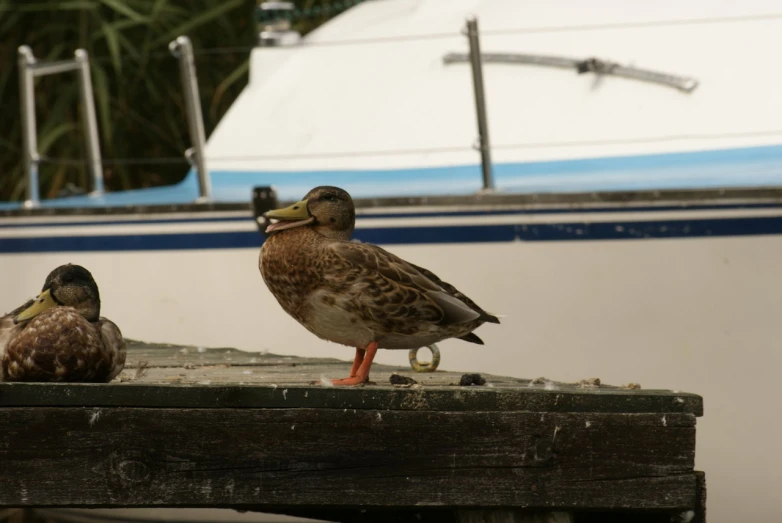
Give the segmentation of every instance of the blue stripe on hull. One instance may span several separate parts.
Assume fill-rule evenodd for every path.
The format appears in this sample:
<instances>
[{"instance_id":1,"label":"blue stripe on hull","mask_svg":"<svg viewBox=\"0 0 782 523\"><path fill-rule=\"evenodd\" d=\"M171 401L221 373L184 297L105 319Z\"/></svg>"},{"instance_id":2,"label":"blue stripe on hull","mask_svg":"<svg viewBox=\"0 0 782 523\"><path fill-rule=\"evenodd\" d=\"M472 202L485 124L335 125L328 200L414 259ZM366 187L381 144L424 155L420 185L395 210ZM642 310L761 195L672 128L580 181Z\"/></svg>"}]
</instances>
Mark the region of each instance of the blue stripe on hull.
<instances>
[{"instance_id":1,"label":"blue stripe on hull","mask_svg":"<svg viewBox=\"0 0 782 523\"><path fill-rule=\"evenodd\" d=\"M0 222L0 229L38 228L45 227L75 227L117 225L148 225L171 224L200 223L219 223L242 222L253 219L249 216L219 217L177 218L143 219L92 220L74 221L66 221L62 220L46 222L10 223L6 223Z\"/></svg>"},{"instance_id":2,"label":"blue stripe on hull","mask_svg":"<svg viewBox=\"0 0 782 523\"><path fill-rule=\"evenodd\" d=\"M518 224L356 229L355 237L360 241L386 245L413 244L474 243L526 241L579 241L754 236L782 234L782 217L753 217L749 218L610 222L586 224L582 222L547 224ZM262 245L262 237L257 231L240 232L177 233L173 234L82 236L16 238L0 239L0 253L151 251L168 250L258 248Z\"/></svg>"},{"instance_id":3,"label":"blue stripe on hull","mask_svg":"<svg viewBox=\"0 0 782 523\"><path fill-rule=\"evenodd\" d=\"M494 163L493 170L496 187L508 193L524 194L744 187L773 187L782 184L782 145L763 145L725 149L525 162ZM477 162L469 165L450 165L388 169L288 171L245 170L212 170L211 177L214 199L219 202L246 202L250 200L252 187L274 185L281 200L297 200L316 185L339 185L356 197L423 196L472 194L481 188L481 172ZM197 176L192 168L178 185L109 193L101 196L76 196L42 201L42 207L89 207L191 203L198 197ZM0 209L18 209L21 202L0 202Z\"/></svg>"},{"instance_id":4,"label":"blue stripe on hull","mask_svg":"<svg viewBox=\"0 0 782 523\"><path fill-rule=\"evenodd\" d=\"M637 213L683 211L690 211L694 212L705 211L774 209L782 209L782 203L709 204L705 205L689 202L685 202L680 205L654 206L624 206L617 205L602 207L586 207L570 206L558 208L528 209L506 209L404 212L379 213L375 212L364 212L358 215L359 224L362 219L437 218L530 215L559 215L571 213L584 214ZM125 225L147 225L209 223L230 223L254 221L248 212L248 216L214 217L134 219L63 221L16 223L0 222L0 229L42 228L47 227L89 227Z\"/></svg>"}]
</instances>

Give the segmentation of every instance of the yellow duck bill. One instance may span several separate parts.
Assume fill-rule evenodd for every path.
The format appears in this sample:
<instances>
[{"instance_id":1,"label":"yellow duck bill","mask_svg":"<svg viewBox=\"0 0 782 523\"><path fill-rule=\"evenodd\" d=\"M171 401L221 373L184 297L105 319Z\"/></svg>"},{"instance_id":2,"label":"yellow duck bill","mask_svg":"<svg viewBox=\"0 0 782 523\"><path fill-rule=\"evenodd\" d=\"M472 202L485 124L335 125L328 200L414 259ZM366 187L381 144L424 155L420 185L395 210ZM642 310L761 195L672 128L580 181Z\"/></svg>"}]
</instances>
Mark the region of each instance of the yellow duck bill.
<instances>
[{"instance_id":1,"label":"yellow duck bill","mask_svg":"<svg viewBox=\"0 0 782 523\"><path fill-rule=\"evenodd\" d=\"M264 213L264 218L274 219L278 221L269 225L265 230L266 234L276 231L284 230L306 225L311 223L315 220L309 213L307 209L307 200L305 199L282 209L271 210Z\"/></svg>"},{"instance_id":2,"label":"yellow duck bill","mask_svg":"<svg viewBox=\"0 0 782 523\"><path fill-rule=\"evenodd\" d=\"M30 320L45 310L57 306L57 304L51 295L50 290L47 289L46 291L42 292L33 300L33 304L28 307L17 315L14 319L14 323L17 324L20 322Z\"/></svg>"}]
</instances>

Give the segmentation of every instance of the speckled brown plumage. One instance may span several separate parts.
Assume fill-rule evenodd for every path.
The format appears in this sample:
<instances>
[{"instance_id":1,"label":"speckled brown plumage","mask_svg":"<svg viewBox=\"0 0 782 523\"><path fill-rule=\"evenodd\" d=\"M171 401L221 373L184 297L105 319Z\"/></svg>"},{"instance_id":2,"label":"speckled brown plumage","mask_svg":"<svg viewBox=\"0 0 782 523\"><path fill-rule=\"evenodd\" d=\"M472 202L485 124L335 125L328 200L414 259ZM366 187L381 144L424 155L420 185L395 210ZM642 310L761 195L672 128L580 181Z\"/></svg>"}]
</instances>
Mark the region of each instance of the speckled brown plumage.
<instances>
[{"instance_id":1,"label":"speckled brown plumage","mask_svg":"<svg viewBox=\"0 0 782 523\"><path fill-rule=\"evenodd\" d=\"M350 241L354 220L353 204L346 192L333 187L319 187L310 192L305 199L311 221L304 225L272 232L261 249L259 266L264 281L283 309L309 330L320 338L345 345L362 348L373 342L386 349L412 349L454 337L477 343L483 343L472 331L486 322L499 323L498 319L481 308L454 287L427 270L409 263L378 246ZM335 200L324 201L326 195L338 195Z\"/></svg>"},{"instance_id":2,"label":"speckled brown plumage","mask_svg":"<svg viewBox=\"0 0 782 523\"><path fill-rule=\"evenodd\" d=\"M108 382L117 376L124 366L126 355L125 341L118 327L108 319L99 316L100 300L97 286L88 271L82 267L68 264L57 268L47 278L41 294L0 319L0 367L2 379L11 381ZM36 312L32 318L20 320L19 315L44 302L44 297L50 297L49 307Z\"/></svg>"},{"instance_id":3,"label":"speckled brown plumage","mask_svg":"<svg viewBox=\"0 0 782 523\"><path fill-rule=\"evenodd\" d=\"M14 317L19 313L33 304L33 300L29 300L6 315L0 316L0 380L2 380L1 363L4 356L6 346L12 337L18 333L18 329L15 328Z\"/></svg>"},{"instance_id":4,"label":"speckled brown plumage","mask_svg":"<svg viewBox=\"0 0 782 523\"><path fill-rule=\"evenodd\" d=\"M2 369L5 381L106 382L110 381L122 370L125 360L125 344L119 329L110 321L102 318L97 322L89 322L71 307L57 307L44 311L24 325L15 327L20 330L8 343L2 362Z\"/></svg>"}]
</instances>

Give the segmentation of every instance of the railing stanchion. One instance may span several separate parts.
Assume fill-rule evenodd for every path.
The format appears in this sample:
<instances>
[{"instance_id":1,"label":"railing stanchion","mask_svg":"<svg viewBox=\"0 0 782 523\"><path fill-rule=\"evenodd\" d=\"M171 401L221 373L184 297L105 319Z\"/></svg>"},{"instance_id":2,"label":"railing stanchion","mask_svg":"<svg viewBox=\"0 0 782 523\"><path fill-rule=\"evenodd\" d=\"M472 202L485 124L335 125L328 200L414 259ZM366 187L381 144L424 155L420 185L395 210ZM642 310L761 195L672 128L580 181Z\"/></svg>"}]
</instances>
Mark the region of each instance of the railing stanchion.
<instances>
[{"instance_id":1,"label":"railing stanchion","mask_svg":"<svg viewBox=\"0 0 782 523\"><path fill-rule=\"evenodd\" d=\"M31 68L36 62L30 47L22 45L18 48L21 112L24 175L26 182L26 196L23 204L27 209L40 206L38 169L39 157L37 149L37 139L34 94L34 74Z\"/></svg>"},{"instance_id":2,"label":"railing stanchion","mask_svg":"<svg viewBox=\"0 0 782 523\"><path fill-rule=\"evenodd\" d=\"M92 180L92 195L100 195L104 193L103 167L99 141L96 113L89 64L89 58L86 50L78 49L75 53L75 59L79 66L79 87L81 99L83 122L85 137L86 151L88 158L88 165Z\"/></svg>"},{"instance_id":3,"label":"railing stanchion","mask_svg":"<svg viewBox=\"0 0 782 523\"><path fill-rule=\"evenodd\" d=\"M69 72L78 72L82 114L85 137L85 144L92 181L91 195L101 195L104 191L102 160L99 143L97 121L87 51L77 48L74 60L68 60L49 62L38 62L29 46L23 45L18 48L18 62L20 82L20 99L24 172L26 183L26 195L23 207L34 208L40 206L39 173L40 155L38 151L34 83L36 77Z\"/></svg>"},{"instance_id":4,"label":"railing stanchion","mask_svg":"<svg viewBox=\"0 0 782 523\"><path fill-rule=\"evenodd\" d=\"M195 164L198 175L199 189L199 196L195 202L202 203L210 202L212 198L211 182L205 158L205 134L192 44L188 36L180 36L169 44L169 48L172 53L179 61L181 78L184 94L187 117L192 146L184 153L188 159Z\"/></svg>"},{"instance_id":5,"label":"railing stanchion","mask_svg":"<svg viewBox=\"0 0 782 523\"><path fill-rule=\"evenodd\" d=\"M478 145L481 155L483 182L483 191L494 191L490 145L483 78L478 26L478 21L475 17L467 19L467 35L469 43L469 50L478 125Z\"/></svg>"}]
</instances>

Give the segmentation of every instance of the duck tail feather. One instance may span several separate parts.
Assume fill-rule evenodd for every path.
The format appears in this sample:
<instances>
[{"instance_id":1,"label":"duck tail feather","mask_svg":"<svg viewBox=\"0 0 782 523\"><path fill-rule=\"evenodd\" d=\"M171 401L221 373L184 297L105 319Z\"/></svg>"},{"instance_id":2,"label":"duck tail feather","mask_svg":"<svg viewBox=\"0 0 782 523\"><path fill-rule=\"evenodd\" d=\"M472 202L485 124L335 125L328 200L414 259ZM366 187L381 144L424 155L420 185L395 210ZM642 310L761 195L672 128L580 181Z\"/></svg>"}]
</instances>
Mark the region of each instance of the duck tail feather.
<instances>
[{"instance_id":1,"label":"duck tail feather","mask_svg":"<svg viewBox=\"0 0 782 523\"><path fill-rule=\"evenodd\" d=\"M468 342L475 343L481 345L485 345L482 339L475 334L473 333L469 333L466 335L457 338Z\"/></svg>"},{"instance_id":2,"label":"duck tail feather","mask_svg":"<svg viewBox=\"0 0 782 523\"><path fill-rule=\"evenodd\" d=\"M500 324L500 318L504 318L507 316L503 315L489 313L485 313L481 318L484 322L491 323Z\"/></svg>"}]
</instances>

